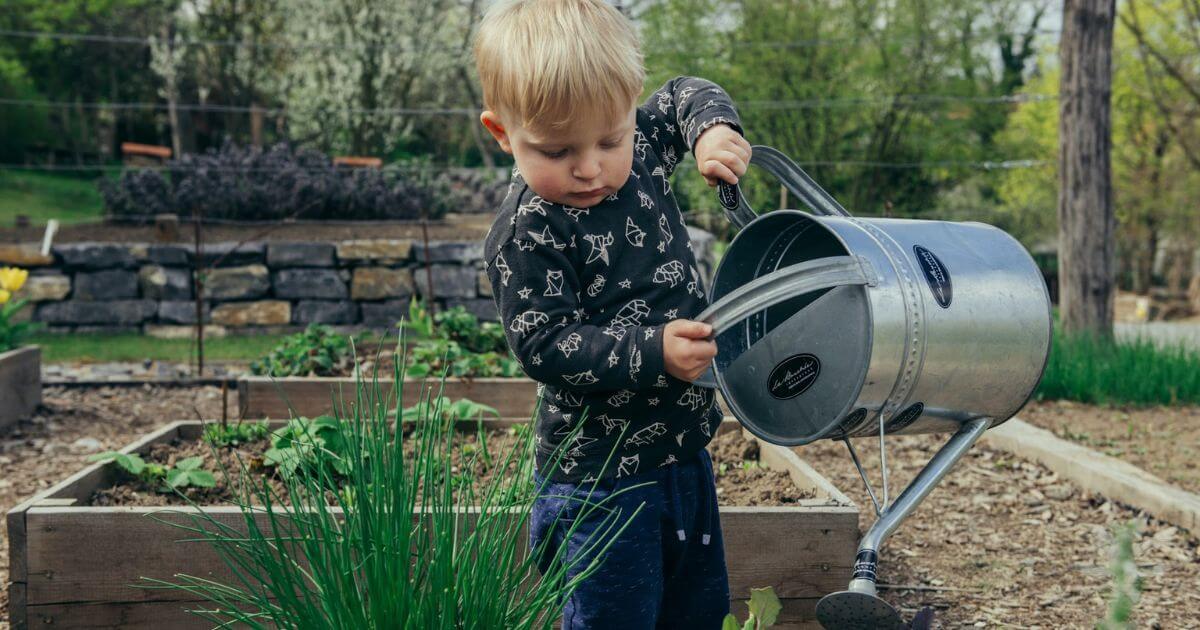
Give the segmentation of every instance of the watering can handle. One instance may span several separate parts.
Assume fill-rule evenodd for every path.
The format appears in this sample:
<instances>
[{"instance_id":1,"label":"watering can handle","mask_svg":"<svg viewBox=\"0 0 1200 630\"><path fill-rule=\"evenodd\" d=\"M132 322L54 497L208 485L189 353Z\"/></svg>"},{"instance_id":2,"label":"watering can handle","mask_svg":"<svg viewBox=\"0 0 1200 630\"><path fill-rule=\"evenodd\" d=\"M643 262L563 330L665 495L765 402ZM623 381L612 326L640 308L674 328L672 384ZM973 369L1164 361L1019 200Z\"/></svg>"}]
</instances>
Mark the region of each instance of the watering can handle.
<instances>
[{"instance_id":1,"label":"watering can handle","mask_svg":"<svg viewBox=\"0 0 1200 630\"><path fill-rule=\"evenodd\" d=\"M818 290L850 285L874 286L878 281L872 266L865 258L847 255L821 258L787 266L760 277L735 289L710 305L694 319L709 324L713 327L709 339L725 331L749 315L802 294ZM693 383L705 387L713 388L717 386L711 367Z\"/></svg>"},{"instance_id":2,"label":"watering can handle","mask_svg":"<svg viewBox=\"0 0 1200 630\"><path fill-rule=\"evenodd\" d=\"M834 197L822 188L800 167L783 153L772 147L761 145L753 145L750 163L762 167L777 178L790 194L796 197L815 214L830 216L849 216L849 214ZM745 199L738 185L718 182L718 199L728 220L739 230L758 216Z\"/></svg>"},{"instance_id":3,"label":"watering can handle","mask_svg":"<svg viewBox=\"0 0 1200 630\"><path fill-rule=\"evenodd\" d=\"M728 329L749 315L786 300L813 291L847 285L875 285L877 276L867 260L856 256L835 256L811 260L787 266L762 276L737 288L710 305L694 319L712 325L714 337Z\"/></svg>"}]
</instances>

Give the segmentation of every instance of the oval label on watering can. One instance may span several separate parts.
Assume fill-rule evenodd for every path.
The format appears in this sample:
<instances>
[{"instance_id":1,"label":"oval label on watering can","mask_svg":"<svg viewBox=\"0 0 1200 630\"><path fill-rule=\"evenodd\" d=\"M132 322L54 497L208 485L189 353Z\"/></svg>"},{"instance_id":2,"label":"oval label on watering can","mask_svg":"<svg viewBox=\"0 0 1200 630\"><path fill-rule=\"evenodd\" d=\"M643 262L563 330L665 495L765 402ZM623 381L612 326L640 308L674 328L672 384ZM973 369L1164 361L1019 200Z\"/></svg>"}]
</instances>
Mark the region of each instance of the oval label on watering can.
<instances>
[{"instance_id":1,"label":"oval label on watering can","mask_svg":"<svg viewBox=\"0 0 1200 630\"><path fill-rule=\"evenodd\" d=\"M948 308L951 303L953 295L953 288L949 272L941 260L929 250L919 245L914 245L913 250L920 267L935 299L941 308Z\"/></svg>"},{"instance_id":2,"label":"oval label on watering can","mask_svg":"<svg viewBox=\"0 0 1200 630\"><path fill-rule=\"evenodd\" d=\"M924 409L923 403L917 402L908 407L892 419L886 426L886 432L889 433L895 432L905 428L921 416Z\"/></svg>"},{"instance_id":3,"label":"oval label on watering can","mask_svg":"<svg viewBox=\"0 0 1200 630\"><path fill-rule=\"evenodd\" d=\"M775 398L782 400L793 398L801 394L814 384L820 372L820 362L817 357L811 354L804 353L790 356L775 366L769 375L767 385L769 393Z\"/></svg>"}]
</instances>

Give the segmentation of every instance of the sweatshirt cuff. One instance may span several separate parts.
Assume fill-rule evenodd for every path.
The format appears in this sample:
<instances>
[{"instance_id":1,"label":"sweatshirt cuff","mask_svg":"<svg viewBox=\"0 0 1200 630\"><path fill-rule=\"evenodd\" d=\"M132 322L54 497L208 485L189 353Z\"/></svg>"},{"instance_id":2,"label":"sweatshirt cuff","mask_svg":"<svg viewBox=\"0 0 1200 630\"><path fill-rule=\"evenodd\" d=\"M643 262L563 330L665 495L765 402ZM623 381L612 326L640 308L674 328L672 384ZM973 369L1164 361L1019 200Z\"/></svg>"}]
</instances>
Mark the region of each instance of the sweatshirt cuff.
<instances>
[{"instance_id":1,"label":"sweatshirt cuff","mask_svg":"<svg viewBox=\"0 0 1200 630\"><path fill-rule=\"evenodd\" d=\"M702 133L716 124L727 124L744 137L744 131L740 124L737 113L729 107L715 106L704 110L696 115L697 122L687 133L685 139L689 152L693 149L695 143Z\"/></svg>"},{"instance_id":2,"label":"sweatshirt cuff","mask_svg":"<svg viewBox=\"0 0 1200 630\"><path fill-rule=\"evenodd\" d=\"M636 371L631 369L630 373L636 389L642 389L666 382L666 376L663 352L663 332L665 324L638 326L635 347L641 359L640 365Z\"/></svg>"}]
</instances>

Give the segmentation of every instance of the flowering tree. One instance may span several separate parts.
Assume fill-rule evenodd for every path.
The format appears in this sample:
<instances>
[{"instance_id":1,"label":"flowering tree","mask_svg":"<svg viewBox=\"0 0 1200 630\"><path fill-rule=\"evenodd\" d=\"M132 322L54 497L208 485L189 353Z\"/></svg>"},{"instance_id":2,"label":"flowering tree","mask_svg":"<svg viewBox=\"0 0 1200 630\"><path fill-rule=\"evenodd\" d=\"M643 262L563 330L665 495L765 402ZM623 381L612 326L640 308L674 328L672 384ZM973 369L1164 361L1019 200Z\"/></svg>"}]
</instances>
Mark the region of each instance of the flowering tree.
<instances>
[{"instance_id":1,"label":"flowering tree","mask_svg":"<svg viewBox=\"0 0 1200 630\"><path fill-rule=\"evenodd\" d=\"M465 59L465 32L470 28L469 8L454 0L286 0L286 30L289 40L313 42L311 46L295 49L296 58L288 65L286 85L291 137L303 143L312 142L327 152L382 156L390 153L413 133L414 126L430 123L396 109L462 107L461 87L445 78L456 76Z\"/></svg>"}]
</instances>

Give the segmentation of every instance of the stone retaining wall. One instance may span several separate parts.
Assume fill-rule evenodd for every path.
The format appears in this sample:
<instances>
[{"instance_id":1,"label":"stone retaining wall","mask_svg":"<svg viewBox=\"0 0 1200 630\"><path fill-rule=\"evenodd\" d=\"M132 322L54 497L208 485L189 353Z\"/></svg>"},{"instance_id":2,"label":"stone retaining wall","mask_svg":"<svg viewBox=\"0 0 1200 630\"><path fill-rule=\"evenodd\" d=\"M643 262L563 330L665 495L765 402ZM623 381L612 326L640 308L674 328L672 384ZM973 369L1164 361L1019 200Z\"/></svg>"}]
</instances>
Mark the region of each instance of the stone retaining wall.
<instances>
[{"instance_id":1,"label":"stone retaining wall","mask_svg":"<svg viewBox=\"0 0 1200 630\"><path fill-rule=\"evenodd\" d=\"M423 243L407 238L329 242L250 242L234 249L235 243L206 244L201 255L204 264L221 263L205 278L203 316L211 334L263 331L286 332L301 329L313 322L349 329L391 327L405 313L412 295L430 296L428 277L432 277L433 295L438 306L461 305L485 321L497 320L489 282L482 268L482 241L430 241L427 269ZM162 336L189 336L197 319L192 280L194 248L180 244L132 243L72 243L53 247L50 256L41 256L36 244L0 245L0 265L16 265L31 269L25 293L35 306L25 311L30 319L45 323L49 332L141 332ZM705 278L710 278L713 270L712 234L696 228L688 228Z\"/></svg>"}]
</instances>

